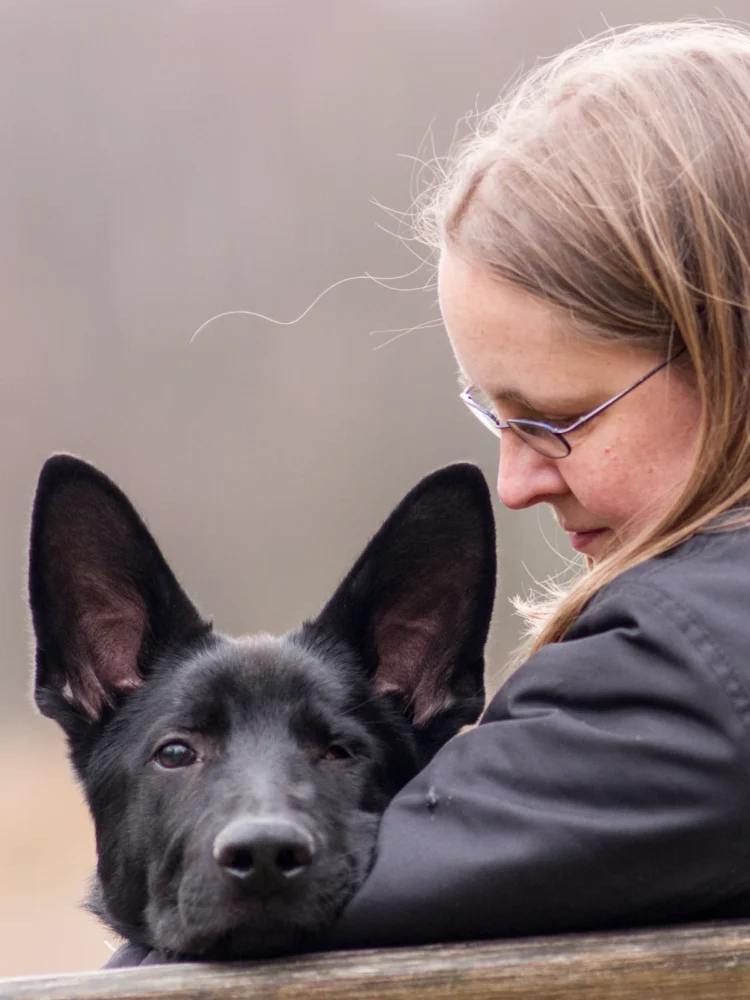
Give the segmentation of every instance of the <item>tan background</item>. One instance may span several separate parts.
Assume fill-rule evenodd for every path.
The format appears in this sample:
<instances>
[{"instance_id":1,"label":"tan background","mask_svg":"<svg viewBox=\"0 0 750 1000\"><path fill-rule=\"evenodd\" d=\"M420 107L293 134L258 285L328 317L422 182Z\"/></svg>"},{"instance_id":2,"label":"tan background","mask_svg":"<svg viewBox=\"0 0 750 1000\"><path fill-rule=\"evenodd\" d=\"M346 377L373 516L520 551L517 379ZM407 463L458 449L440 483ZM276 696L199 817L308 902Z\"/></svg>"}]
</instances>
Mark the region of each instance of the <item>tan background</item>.
<instances>
[{"instance_id":1,"label":"tan background","mask_svg":"<svg viewBox=\"0 0 750 1000\"><path fill-rule=\"evenodd\" d=\"M438 151L445 152L456 122L475 106L485 107L517 70L605 26L690 15L718 16L715 5L692 0L119 0L0 0L0 280L3 328L0 338L0 669L0 976L94 968L106 960L112 935L77 908L93 858L90 825L53 724L35 717L28 695L30 645L23 590L29 503L43 458L55 450L73 451L101 466L131 494L197 604L225 631L284 630L318 607L394 503L424 473L451 460L473 458L494 478L495 443L463 410L456 397L454 366L441 329L418 330L376 351L391 335L371 331L405 328L437 317L434 290L397 292L360 280L333 289L299 325L285 328L242 316L219 320L189 346L192 331L216 312L240 307L291 320L331 283L353 274L404 275L418 263L405 246L377 227L395 224L374 202L407 210L413 183L411 155L430 155L429 125ZM496 687L509 649L519 637L506 598L563 565L548 515L499 513L501 582L489 680ZM723 14L750 21L750 3L725 0ZM424 269L393 284L409 290L430 280Z\"/></svg>"}]
</instances>

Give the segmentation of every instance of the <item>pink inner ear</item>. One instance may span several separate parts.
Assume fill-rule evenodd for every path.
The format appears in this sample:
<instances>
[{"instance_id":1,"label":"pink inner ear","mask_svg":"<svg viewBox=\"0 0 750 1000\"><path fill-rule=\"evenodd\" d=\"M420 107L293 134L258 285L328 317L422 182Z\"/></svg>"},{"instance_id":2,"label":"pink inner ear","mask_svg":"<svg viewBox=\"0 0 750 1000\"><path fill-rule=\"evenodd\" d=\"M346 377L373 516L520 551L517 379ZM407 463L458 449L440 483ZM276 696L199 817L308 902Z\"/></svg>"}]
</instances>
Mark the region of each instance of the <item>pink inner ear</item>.
<instances>
[{"instance_id":1,"label":"pink inner ear","mask_svg":"<svg viewBox=\"0 0 750 1000\"><path fill-rule=\"evenodd\" d=\"M105 706L112 706L114 693L134 690L142 684L143 680L138 670L138 658L146 626L146 611L143 601L135 594L118 593L101 586L95 581L88 581L79 594L79 603L85 607L79 617L79 643L76 651L77 671L70 679L72 698L94 719L99 718Z\"/></svg>"},{"instance_id":2,"label":"pink inner ear","mask_svg":"<svg viewBox=\"0 0 750 1000\"><path fill-rule=\"evenodd\" d=\"M392 611L383 616L376 625L375 636L379 659L374 683L376 692L399 695L412 707L415 725L423 725L434 715L448 707L452 700L448 686L448 661L445 634L433 617L405 618Z\"/></svg>"}]
</instances>

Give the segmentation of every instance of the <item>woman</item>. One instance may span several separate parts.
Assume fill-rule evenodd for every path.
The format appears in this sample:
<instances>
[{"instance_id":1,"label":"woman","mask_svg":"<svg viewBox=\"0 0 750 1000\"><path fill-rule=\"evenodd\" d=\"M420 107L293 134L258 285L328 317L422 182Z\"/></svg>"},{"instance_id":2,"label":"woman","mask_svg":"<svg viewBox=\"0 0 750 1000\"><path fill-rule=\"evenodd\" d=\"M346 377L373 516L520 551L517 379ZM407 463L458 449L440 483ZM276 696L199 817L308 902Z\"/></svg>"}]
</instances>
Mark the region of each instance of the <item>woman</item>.
<instances>
[{"instance_id":1,"label":"woman","mask_svg":"<svg viewBox=\"0 0 750 1000\"><path fill-rule=\"evenodd\" d=\"M386 810L374 869L324 945L337 947L391 945L643 925L750 914L750 534L747 529L750 487L750 34L726 25L684 23L641 27L579 45L534 72L508 100L494 108L431 200L425 215L440 250L440 296L446 327L468 386L462 397L501 440L498 492L513 510L548 503L588 568L568 591L525 610L533 631L521 667L492 700L478 728L450 742Z\"/></svg>"}]
</instances>

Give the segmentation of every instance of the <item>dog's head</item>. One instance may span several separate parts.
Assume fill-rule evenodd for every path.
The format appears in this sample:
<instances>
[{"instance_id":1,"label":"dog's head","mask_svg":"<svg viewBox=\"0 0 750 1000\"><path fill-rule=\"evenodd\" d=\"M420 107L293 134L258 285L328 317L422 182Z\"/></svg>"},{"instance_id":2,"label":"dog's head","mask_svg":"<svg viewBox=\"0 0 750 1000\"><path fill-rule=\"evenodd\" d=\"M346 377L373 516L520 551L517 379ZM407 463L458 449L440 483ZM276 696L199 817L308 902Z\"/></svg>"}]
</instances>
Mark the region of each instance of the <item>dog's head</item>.
<instances>
[{"instance_id":1,"label":"dog's head","mask_svg":"<svg viewBox=\"0 0 750 1000\"><path fill-rule=\"evenodd\" d=\"M123 493L96 469L73 457L55 456L42 469L33 512L30 560L30 602L37 643L35 697L40 710L61 724L96 826L98 862L91 907L122 936L179 956L246 957L298 948L307 936L329 925L366 875L371 862L379 818L388 801L460 727L477 719L483 703L483 653L495 590L494 528L487 486L476 468L459 464L430 475L411 491L379 530L319 616L288 635L234 639L215 633L183 592L148 531Z\"/></svg>"}]
</instances>

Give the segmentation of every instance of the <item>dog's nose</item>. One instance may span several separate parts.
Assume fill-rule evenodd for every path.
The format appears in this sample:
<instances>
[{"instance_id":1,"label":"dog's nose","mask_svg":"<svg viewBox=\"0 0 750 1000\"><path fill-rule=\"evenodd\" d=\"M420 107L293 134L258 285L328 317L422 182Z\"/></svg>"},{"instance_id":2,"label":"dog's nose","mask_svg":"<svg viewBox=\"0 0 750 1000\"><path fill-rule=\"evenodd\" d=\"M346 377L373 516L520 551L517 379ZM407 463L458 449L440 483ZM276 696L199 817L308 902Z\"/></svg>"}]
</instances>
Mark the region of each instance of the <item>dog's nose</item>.
<instances>
[{"instance_id":1,"label":"dog's nose","mask_svg":"<svg viewBox=\"0 0 750 1000\"><path fill-rule=\"evenodd\" d=\"M234 879L241 881L250 889L259 893L271 893L280 889L303 876L313 861L315 844L309 834L293 822L280 818L263 819L248 817L232 821L216 837L213 847L213 856L222 869Z\"/></svg>"}]
</instances>

